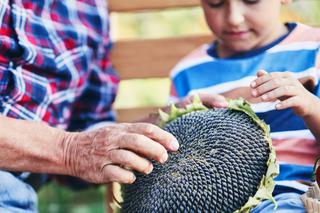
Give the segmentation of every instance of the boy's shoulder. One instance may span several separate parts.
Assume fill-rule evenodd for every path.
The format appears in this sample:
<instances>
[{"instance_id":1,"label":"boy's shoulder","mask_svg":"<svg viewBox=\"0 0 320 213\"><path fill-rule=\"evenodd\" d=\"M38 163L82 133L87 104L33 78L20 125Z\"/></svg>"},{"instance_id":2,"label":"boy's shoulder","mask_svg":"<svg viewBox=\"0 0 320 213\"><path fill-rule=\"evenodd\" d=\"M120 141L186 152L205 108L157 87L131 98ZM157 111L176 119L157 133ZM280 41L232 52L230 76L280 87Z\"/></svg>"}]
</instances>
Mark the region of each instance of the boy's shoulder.
<instances>
[{"instance_id":1,"label":"boy's shoulder","mask_svg":"<svg viewBox=\"0 0 320 213\"><path fill-rule=\"evenodd\" d=\"M299 23L297 23L297 25L293 31L290 34L281 44L295 42L320 42L320 28L318 28L303 24Z\"/></svg>"},{"instance_id":2,"label":"boy's shoulder","mask_svg":"<svg viewBox=\"0 0 320 213\"><path fill-rule=\"evenodd\" d=\"M281 52L285 53L287 51L306 50L315 51L319 51L320 43L320 28L317 28L309 26L304 24L298 23L296 23L296 26L287 37L278 44L274 46L266 51L268 53Z\"/></svg>"}]
</instances>

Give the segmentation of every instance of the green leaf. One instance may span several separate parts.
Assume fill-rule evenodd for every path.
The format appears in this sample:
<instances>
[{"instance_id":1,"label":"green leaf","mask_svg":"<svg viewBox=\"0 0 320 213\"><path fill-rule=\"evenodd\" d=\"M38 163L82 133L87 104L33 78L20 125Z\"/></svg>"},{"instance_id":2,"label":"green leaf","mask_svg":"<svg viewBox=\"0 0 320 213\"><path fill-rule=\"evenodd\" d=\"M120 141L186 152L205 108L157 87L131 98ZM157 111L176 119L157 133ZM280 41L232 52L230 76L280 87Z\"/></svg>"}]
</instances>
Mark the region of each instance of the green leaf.
<instances>
[{"instance_id":1,"label":"green leaf","mask_svg":"<svg viewBox=\"0 0 320 213\"><path fill-rule=\"evenodd\" d=\"M197 111L207 110L208 108L203 105L198 95L194 95L193 102L185 107L186 108L178 108L173 104L172 103L170 111L168 114L163 112L164 111L159 110L160 120L161 118L160 125L158 125L162 127L165 125L178 118L184 115L192 112Z\"/></svg>"}]
</instances>

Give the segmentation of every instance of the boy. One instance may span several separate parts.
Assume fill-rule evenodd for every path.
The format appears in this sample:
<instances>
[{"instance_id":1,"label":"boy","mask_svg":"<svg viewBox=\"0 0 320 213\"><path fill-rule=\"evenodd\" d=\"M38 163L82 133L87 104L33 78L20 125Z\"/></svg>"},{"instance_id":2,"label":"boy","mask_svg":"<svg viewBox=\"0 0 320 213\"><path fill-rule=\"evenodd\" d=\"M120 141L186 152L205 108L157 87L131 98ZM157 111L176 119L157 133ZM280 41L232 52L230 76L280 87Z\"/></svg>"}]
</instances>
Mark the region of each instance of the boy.
<instances>
[{"instance_id":1,"label":"boy","mask_svg":"<svg viewBox=\"0 0 320 213\"><path fill-rule=\"evenodd\" d=\"M282 24L279 19L281 4L288 4L291 0L202 0L202 5L208 25L217 39L210 45L205 45L196 50L180 62L171 72L172 86L171 95L173 99L184 99L187 103L192 94L199 93L200 97L213 106L220 107L226 106L225 98L233 98L242 97L249 101L257 114L270 126L273 143L277 151L277 157L280 164L280 173L276 180L274 195L279 207L275 212L305 212L300 196L308 187L300 182L310 180L313 163L320 150L319 144L320 140L320 90L318 81L320 74L320 30L297 23ZM251 212L273 212L274 205L268 201L264 201Z\"/></svg>"}]
</instances>

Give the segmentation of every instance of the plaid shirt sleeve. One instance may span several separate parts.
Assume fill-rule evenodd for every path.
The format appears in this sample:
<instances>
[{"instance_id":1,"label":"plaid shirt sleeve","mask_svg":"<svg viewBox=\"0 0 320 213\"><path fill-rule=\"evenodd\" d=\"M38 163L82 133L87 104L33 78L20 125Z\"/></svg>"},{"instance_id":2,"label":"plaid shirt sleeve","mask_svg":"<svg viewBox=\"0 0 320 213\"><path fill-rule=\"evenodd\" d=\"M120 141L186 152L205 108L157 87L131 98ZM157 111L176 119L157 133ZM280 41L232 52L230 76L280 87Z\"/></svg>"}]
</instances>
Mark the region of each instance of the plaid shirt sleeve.
<instances>
[{"instance_id":1,"label":"plaid shirt sleeve","mask_svg":"<svg viewBox=\"0 0 320 213\"><path fill-rule=\"evenodd\" d=\"M70 0L66 1L56 0L42 0L38 1L32 0L0 0L0 113L6 116L21 119L46 121L49 125L70 130L81 130L100 121L114 121L114 115L111 109L115 96L119 79L113 69L109 60L110 45L107 6L105 0Z\"/></svg>"}]
</instances>

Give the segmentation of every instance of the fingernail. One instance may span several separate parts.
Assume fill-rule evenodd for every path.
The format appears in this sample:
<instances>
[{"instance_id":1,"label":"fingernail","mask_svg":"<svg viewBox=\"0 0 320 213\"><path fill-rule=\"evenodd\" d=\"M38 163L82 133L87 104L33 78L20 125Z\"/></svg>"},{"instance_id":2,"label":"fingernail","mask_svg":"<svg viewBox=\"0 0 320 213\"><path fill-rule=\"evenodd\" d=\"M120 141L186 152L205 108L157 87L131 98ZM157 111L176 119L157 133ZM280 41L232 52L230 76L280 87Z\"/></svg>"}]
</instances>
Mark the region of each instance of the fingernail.
<instances>
[{"instance_id":1,"label":"fingernail","mask_svg":"<svg viewBox=\"0 0 320 213\"><path fill-rule=\"evenodd\" d=\"M160 160L160 163L165 163L166 162L168 158L168 154L166 153L164 154L163 154Z\"/></svg>"},{"instance_id":2,"label":"fingernail","mask_svg":"<svg viewBox=\"0 0 320 213\"><path fill-rule=\"evenodd\" d=\"M134 183L136 179L136 176L134 175L133 174L131 180L132 182L130 183Z\"/></svg>"},{"instance_id":3,"label":"fingernail","mask_svg":"<svg viewBox=\"0 0 320 213\"><path fill-rule=\"evenodd\" d=\"M252 86L250 87L255 87L256 86L256 82L254 81L253 82L252 81L250 85Z\"/></svg>"},{"instance_id":4,"label":"fingernail","mask_svg":"<svg viewBox=\"0 0 320 213\"><path fill-rule=\"evenodd\" d=\"M276 109L282 108L280 107L283 106L279 103L280 104L276 104Z\"/></svg>"},{"instance_id":5,"label":"fingernail","mask_svg":"<svg viewBox=\"0 0 320 213\"><path fill-rule=\"evenodd\" d=\"M151 173L153 169L153 165L151 164L150 164L147 171L146 170L146 174L150 174Z\"/></svg>"},{"instance_id":6,"label":"fingernail","mask_svg":"<svg viewBox=\"0 0 320 213\"><path fill-rule=\"evenodd\" d=\"M264 100L267 100L268 98L268 96L267 95L263 95L261 98Z\"/></svg>"},{"instance_id":7,"label":"fingernail","mask_svg":"<svg viewBox=\"0 0 320 213\"><path fill-rule=\"evenodd\" d=\"M256 97L257 95L257 91L256 90L252 90L252 96Z\"/></svg>"},{"instance_id":8,"label":"fingernail","mask_svg":"<svg viewBox=\"0 0 320 213\"><path fill-rule=\"evenodd\" d=\"M178 141L174 141L170 144L170 148L174 151L177 151L179 149L179 145Z\"/></svg>"}]
</instances>

